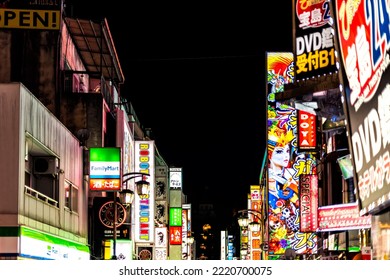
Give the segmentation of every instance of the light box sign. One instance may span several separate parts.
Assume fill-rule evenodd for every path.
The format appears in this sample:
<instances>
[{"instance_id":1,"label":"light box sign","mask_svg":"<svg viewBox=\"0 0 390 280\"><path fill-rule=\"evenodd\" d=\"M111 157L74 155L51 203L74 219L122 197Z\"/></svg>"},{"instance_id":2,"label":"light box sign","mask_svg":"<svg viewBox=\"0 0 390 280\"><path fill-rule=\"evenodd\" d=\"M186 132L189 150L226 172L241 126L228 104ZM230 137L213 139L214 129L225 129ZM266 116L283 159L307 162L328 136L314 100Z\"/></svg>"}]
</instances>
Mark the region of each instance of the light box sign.
<instances>
[{"instance_id":1,"label":"light box sign","mask_svg":"<svg viewBox=\"0 0 390 280\"><path fill-rule=\"evenodd\" d=\"M25 227L21 227L20 244L20 257L41 260L90 260L89 247L86 245L74 242L70 240L64 239L58 237Z\"/></svg>"},{"instance_id":2,"label":"light box sign","mask_svg":"<svg viewBox=\"0 0 390 280\"><path fill-rule=\"evenodd\" d=\"M319 231L325 232L328 231L334 231L349 230L367 228L371 228L371 215L360 216L359 213L358 203L347 203L349 204L344 204L324 206L318 208L318 215Z\"/></svg>"},{"instance_id":3,"label":"light box sign","mask_svg":"<svg viewBox=\"0 0 390 280\"><path fill-rule=\"evenodd\" d=\"M171 207L169 210L169 222L170 226L182 226L182 208L176 207Z\"/></svg>"},{"instance_id":4,"label":"light box sign","mask_svg":"<svg viewBox=\"0 0 390 280\"><path fill-rule=\"evenodd\" d=\"M284 86L293 82L294 78L294 71L293 62L294 58L292 53L282 52L270 52L266 54L267 58L267 100L270 102L275 102L275 94L284 91Z\"/></svg>"},{"instance_id":5,"label":"light box sign","mask_svg":"<svg viewBox=\"0 0 390 280\"><path fill-rule=\"evenodd\" d=\"M333 20L331 16L330 1L328 0L306 1L296 0L294 7L295 21L294 32L294 36L296 64L296 80L309 79L315 76L325 75L337 71L334 40Z\"/></svg>"},{"instance_id":6,"label":"light box sign","mask_svg":"<svg viewBox=\"0 0 390 280\"><path fill-rule=\"evenodd\" d=\"M117 147L99 147L97 148L90 148L90 179L89 183L91 191L119 191L121 188L120 168L121 160L121 148Z\"/></svg>"},{"instance_id":7,"label":"light box sign","mask_svg":"<svg viewBox=\"0 0 390 280\"><path fill-rule=\"evenodd\" d=\"M135 172L146 174L150 174L143 179L150 183L149 184L150 189L148 194L141 196L135 194L134 203L134 225L135 243L149 243L154 242L155 216L155 184L156 180L155 175L155 162L154 141L140 141L135 141Z\"/></svg>"},{"instance_id":8,"label":"light box sign","mask_svg":"<svg viewBox=\"0 0 390 280\"><path fill-rule=\"evenodd\" d=\"M298 150L301 151L315 151L317 143L316 138L316 119L317 121L316 115L301 110L297 110L298 114Z\"/></svg>"},{"instance_id":9,"label":"light box sign","mask_svg":"<svg viewBox=\"0 0 390 280\"><path fill-rule=\"evenodd\" d=\"M300 178L300 230L302 232L315 232L318 227L318 216L317 212L318 206L318 175L301 175Z\"/></svg>"},{"instance_id":10,"label":"light box sign","mask_svg":"<svg viewBox=\"0 0 390 280\"><path fill-rule=\"evenodd\" d=\"M170 189L176 189L180 190L182 187L182 169L180 168L170 168L169 171L169 185Z\"/></svg>"},{"instance_id":11,"label":"light box sign","mask_svg":"<svg viewBox=\"0 0 390 280\"><path fill-rule=\"evenodd\" d=\"M182 245L182 227L180 226L173 226L169 228L170 240L170 245Z\"/></svg>"}]
</instances>

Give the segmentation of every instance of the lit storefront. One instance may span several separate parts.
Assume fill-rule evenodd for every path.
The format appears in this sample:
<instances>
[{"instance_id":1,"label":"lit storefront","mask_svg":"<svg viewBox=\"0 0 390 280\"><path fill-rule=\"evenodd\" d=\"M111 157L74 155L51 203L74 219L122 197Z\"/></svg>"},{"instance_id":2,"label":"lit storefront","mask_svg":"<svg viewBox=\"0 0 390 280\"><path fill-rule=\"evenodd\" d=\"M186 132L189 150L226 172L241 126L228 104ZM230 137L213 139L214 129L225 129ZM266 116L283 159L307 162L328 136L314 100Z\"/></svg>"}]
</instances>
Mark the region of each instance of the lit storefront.
<instances>
[{"instance_id":1,"label":"lit storefront","mask_svg":"<svg viewBox=\"0 0 390 280\"><path fill-rule=\"evenodd\" d=\"M27 227L22 226L20 227L2 227L0 230L0 243L1 253L3 256L8 255L20 259L43 260L89 260L90 258L89 248L86 244L79 243Z\"/></svg>"}]
</instances>

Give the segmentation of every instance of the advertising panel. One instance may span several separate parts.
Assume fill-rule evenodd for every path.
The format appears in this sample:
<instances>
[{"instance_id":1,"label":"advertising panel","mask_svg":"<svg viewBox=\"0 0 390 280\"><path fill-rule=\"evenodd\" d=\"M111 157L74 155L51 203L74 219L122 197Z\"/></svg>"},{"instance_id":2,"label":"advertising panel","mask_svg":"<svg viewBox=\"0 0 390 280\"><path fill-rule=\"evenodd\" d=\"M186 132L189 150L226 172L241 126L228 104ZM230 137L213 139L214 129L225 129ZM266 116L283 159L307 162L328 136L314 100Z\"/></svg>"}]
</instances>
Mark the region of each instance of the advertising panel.
<instances>
[{"instance_id":1,"label":"advertising panel","mask_svg":"<svg viewBox=\"0 0 390 280\"><path fill-rule=\"evenodd\" d=\"M268 78L267 89L268 96L267 100L268 104L267 117L267 152L268 178L268 234L269 238L268 247L268 259L279 258L274 255L283 255L287 249L292 249L299 254L312 254L317 252L317 237L315 233L308 233L300 232L299 177L302 174L313 174L315 160L311 154L298 153L297 138L297 110L293 107L279 102L275 102L274 93L284 91L284 84L293 82L293 55L288 53L267 53L267 73Z\"/></svg>"},{"instance_id":2,"label":"advertising panel","mask_svg":"<svg viewBox=\"0 0 390 280\"><path fill-rule=\"evenodd\" d=\"M300 202L300 232L315 232L318 227L318 215L317 211L318 207L318 175L300 175L300 190L299 194Z\"/></svg>"},{"instance_id":3,"label":"advertising panel","mask_svg":"<svg viewBox=\"0 0 390 280\"><path fill-rule=\"evenodd\" d=\"M167 177L156 177L156 200L166 200L167 198Z\"/></svg>"},{"instance_id":4,"label":"advertising panel","mask_svg":"<svg viewBox=\"0 0 390 280\"><path fill-rule=\"evenodd\" d=\"M180 226L171 226L169 229L170 241L170 245L181 245L182 243L182 227Z\"/></svg>"},{"instance_id":5,"label":"advertising panel","mask_svg":"<svg viewBox=\"0 0 390 280\"><path fill-rule=\"evenodd\" d=\"M284 91L284 85L289 84L293 82L294 75L293 58L293 54L288 52L269 52L266 54L267 58L267 98L268 102L275 102L275 93L282 92Z\"/></svg>"},{"instance_id":6,"label":"advertising panel","mask_svg":"<svg viewBox=\"0 0 390 280\"><path fill-rule=\"evenodd\" d=\"M121 159L121 148L117 147L99 147L93 148L89 148L90 174L89 186L91 191L119 191L121 188L121 173L120 169Z\"/></svg>"},{"instance_id":7,"label":"advertising panel","mask_svg":"<svg viewBox=\"0 0 390 280\"><path fill-rule=\"evenodd\" d=\"M155 248L155 260L167 260L168 258L168 252L167 248Z\"/></svg>"},{"instance_id":8,"label":"advertising panel","mask_svg":"<svg viewBox=\"0 0 390 280\"><path fill-rule=\"evenodd\" d=\"M169 212L169 225L172 226L182 226L182 208L178 207L170 207Z\"/></svg>"},{"instance_id":9,"label":"advertising panel","mask_svg":"<svg viewBox=\"0 0 390 280\"><path fill-rule=\"evenodd\" d=\"M156 236L155 237L155 247L158 247L167 248L168 243L167 228L165 227L158 227L160 228L156 228L155 231Z\"/></svg>"},{"instance_id":10,"label":"advertising panel","mask_svg":"<svg viewBox=\"0 0 390 280\"><path fill-rule=\"evenodd\" d=\"M169 171L169 185L170 189L175 189L180 190L182 187L182 168L170 168Z\"/></svg>"},{"instance_id":11,"label":"advertising panel","mask_svg":"<svg viewBox=\"0 0 390 280\"><path fill-rule=\"evenodd\" d=\"M295 11L295 26L294 31L295 55L296 77L297 81L331 73L337 71L335 53L333 20L331 16L330 0L306 1L296 0Z\"/></svg>"},{"instance_id":12,"label":"advertising panel","mask_svg":"<svg viewBox=\"0 0 390 280\"><path fill-rule=\"evenodd\" d=\"M121 239L123 240L116 240L115 245L116 243L116 248L117 260L128 260L126 261L132 260L133 248L132 244L132 240L125 240ZM112 256L114 252L110 252L112 253L108 256ZM113 243L112 246L113 248Z\"/></svg>"},{"instance_id":13,"label":"advertising panel","mask_svg":"<svg viewBox=\"0 0 390 280\"><path fill-rule=\"evenodd\" d=\"M347 203L349 204L344 204L324 206L318 208L318 219L319 231L334 231L347 230L367 228L371 228L371 215L361 216L359 214L359 209L357 203Z\"/></svg>"},{"instance_id":14,"label":"advertising panel","mask_svg":"<svg viewBox=\"0 0 390 280\"><path fill-rule=\"evenodd\" d=\"M0 28L9 28L30 29L53 30L60 30L62 0L54 1L32 1L10 0L5 1L0 1Z\"/></svg>"},{"instance_id":15,"label":"advertising panel","mask_svg":"<svg viewBox=\"0 0 390 280\"><path fill-rule=\"evenodd\" d=\"M249 246L250 255L252 260L260 260L261 258L260 244L262 243L262 237L264 233L262 231L265 229L263 228L264 224L263 221L259 219L259 215L262 215L262 202L261 200L262 198L260 194L260 186L258 185L251 185L250 188L250 209L252 209L259 212L260 213L256 216L254 215L250 215L252 221L255 221L262 224L260 231L251 231L250 234L250 240L251 246Z\"/></svg>"},{"instance_id":16,"label":"advertising panel","mask_svg":"<svg viewBox=\"0 0 390 280\"><path fill-rule=\"evenodd\" d=\"M25 258L41 260L90 260L89 246L68 240L36 230L25 227L20 227L20 257Z\"/></svg>"},{"instance_id":17,"label":"advertising panel","mask_svg":"<svg viewBox=\"0 0 390 280\"><path fill-rule=\"evenodd\" d=\"M149 174L149 176L144 176L144 180L148 181L150 185L150 193L141 197L136 194L134 200L134 206L135 228L134 232L135 236L135 242L148 242L146 243L154 242L154 231L155 225L154 221L155 213L155 202L154 198L155 194L155 168L154 161L155 157L154 152L154 141L135 141L135 172Z\"/></svg>"},{"instance_id":18,"label":"advertising panel","mask_svg":"<svg viewBox=\"0 0 390 280\"><path fill-rule=\"evenodd\" d=\"M389 60L390 38L389 30L390 12L387 1L372 1L364 0L355 2L336 0L336 10L341 57L345 72L343 74L344 88L343 92L348 114L348 128L351 141L352 159L354 164L355 182L360 202L360 215L378 213L383 209L390 206L390 153L389 149L390 137L390 101L388 97L390 93L390 77Z\"/></svg>"},{"instance_id":19,"label":"advertising panel","mask_svg":"<svg viewBox=\"0 0 390 280\"><path fill-rule=\"evenodd\" d=\"M317 144L317 137L316 133L317 129L317 116L308 112L300 110L297 110L298 114L298 149L300 152L307 151L315 151Z\"/></svg>"}]
</instances>

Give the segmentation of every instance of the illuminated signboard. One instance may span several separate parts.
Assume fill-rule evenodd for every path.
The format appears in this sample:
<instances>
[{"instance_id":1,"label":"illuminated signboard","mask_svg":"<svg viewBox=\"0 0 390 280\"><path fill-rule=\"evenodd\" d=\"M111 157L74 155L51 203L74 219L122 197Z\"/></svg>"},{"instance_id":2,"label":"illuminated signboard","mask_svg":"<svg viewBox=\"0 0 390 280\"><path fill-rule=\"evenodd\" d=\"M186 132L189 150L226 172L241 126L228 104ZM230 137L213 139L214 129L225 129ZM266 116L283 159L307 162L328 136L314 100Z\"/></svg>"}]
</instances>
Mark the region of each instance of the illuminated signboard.
<instances>
[{"instance_id":1,"label":"illuminated signboard","mask_svg":"<svg viewBox=\"0 0 390 280\"><path fill-rule=\"evenodd\" d=\"M90 190L95 191L119 191L121 188L120 168L121 160L121 149L117 147L99 147L97 148L90 148L90 184Z\"/></svg>"},{"instance_id":2,"label":"illuminated signboard","mask_svg":"<svg viewBox=\"0 0 390 280\"><path fill-rule=\"evenodd\" d=\"M170 240L170 245L182 245L182 227L180 226L172 226L169 228Z\"/></svg>"},{"instance_id":3,"label":"illuminated signboard","mask_svg":"<svg viewBox=\"0 0 390 280\"><path fill-rule=\"evenodd\" d=\"M299 232L300 226L299 183L299 176L304 172L311 172L315 165L313 164L315 161L310 154L299 153L297 143L297 110L289 105L276 102L275 95L280 92L284 92L284 85L293 82L293 55L290 53L267 53L267 99L268 107L267 114L267 147L268 179L268 228L269 240L274 241L269 243L268 254L268 258L272 258L272 255L281 255L285 253L287 249L292 249L298 254L312 254L317 252L317 237L316 233Z\"/></svg>"},{"instance_id":4,"label":"illuminated signboard","mask_svg":"<svg viewBox=\"0 0 390 280\"><path fill-rule=\"evenodd\" d=\"M143 196L135 195L134 201L135 231L134 229L135 241L138 243L146 242L147 243L154 242L155 214L155 164L154 141L135 141L135 172L141 172L139 173L149 174L149 176L145 176L144 180L148 181L150 185L150 189L149 194Z\"/></svg>"},{"instance_id":5,"label":"illuminated signboard","mask_svg":"<svg viewBox=\"0 0 390 280\"><path fill-rule=\"evenodd\" d=\"M170 189L181 189L182 187L182 169L180 168L170 168L169 171L169 185Z\"/></svg>"},{"instance_id":6,"label":"illuminated signboard","mask_svg":"<svg viewBox=\"0 0 390 280\"><path fill-rule=\"evenodd\" d=\"M316 115L301 110L297 110L298 114L298 147L299 151L315 151L317 143L316 139L317 117Z\"/></svg>"},{"instance_id":7,"label":"illuminated signboard","mask_svg":"<svg viewBox=\"0 0 390 280\"><path fill-rule=\"evenodd\" d=\"M390 182L388 174L390 173L389 118L389 77L390 73L389 62L390 38L389 34L390 8L387 1L370 1L366 0L349 2L336 0L336 9L339 45L343 67L343 94L347 108L348 133L351 144L354 178L355 184L360 202L360 215L375 214L390 206Z\"/></svg>"},{"instance_id":8,"label":"illuminated signboard","mask_svg":"<svg viewBox=\"0 0 390 280\"><path fill-rule=\"evenodd\" d=\"M318 216L317 212L318 204L318 175L312 175L302 174L300 177L300 190L299 194L300 200L300 232L315 232L318 228Z\"/></svg>"},{"instance_id":9,"label":"illuminated signboard","mask_svg":"<svg viewBox=\"0 0 390 280\"><path fill-rule=\"evenodd\" d=\"M294 6L295 16L295 26L294 31L296 79L299 80L310 78L316 76L328 74L337 71L334 38L333 20L331 16L330 1L328 0L306 1L296 0L296 5Z\"/></svg>"},{"instance_id":10,"label":"illuminated signboard","mask_svg":"<svg viewBox=\"0 0 390 280\"><path fill-rule=\"evenodd\" d=\"M182 226L182 208L176 207L171 207L169 210L169 222L170 226Z\"/></svg>"},{"instance_id":11,"label":"illuminated signboard","mask_svg":"<svg viewBox=\"0 0 390 280\"><path fill-rule=\"evenodd\" d=\"M47 30L60 30L61 15L62 1L55 0L51 1L32 1L10 0L5 1L0 1L0 28L36 29Z\"/></svg>"},{"instance_id":12,"label":"illuminated signboard","mask_svg":"<svg viewBox=\"0 0 390 280\"><path fill-rule=\"evenodd\" d=\"M59 237L26 227L21 227L20 244L20 257L43 260L90 260L89 246L69 240L60 238Z\"/></svg>"},{"instance_id":13,"label":"illuminated signboard","mask_svg":"<svg viewBox=\"0 0 390 280\"><path fill-rule=\"evenodd\" d=\"M319 228L318 230L323 232L330 231L352 230L355 229L371 228L371 215L359 216L359 208L357 203L346 203L344 204L324 206L318 208L318 220Z\"/></svg>"}]
</instances>

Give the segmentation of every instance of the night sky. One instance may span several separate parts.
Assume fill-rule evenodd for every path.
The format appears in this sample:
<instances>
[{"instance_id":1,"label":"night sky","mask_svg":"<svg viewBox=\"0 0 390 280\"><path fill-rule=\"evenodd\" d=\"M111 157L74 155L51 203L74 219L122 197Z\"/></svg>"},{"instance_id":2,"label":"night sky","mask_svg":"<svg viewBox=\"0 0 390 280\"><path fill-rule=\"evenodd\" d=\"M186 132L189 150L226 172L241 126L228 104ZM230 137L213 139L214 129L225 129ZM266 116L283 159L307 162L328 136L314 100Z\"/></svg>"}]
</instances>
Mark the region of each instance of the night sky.
<instances>
[{"instance_id":1,"label":"night sky","mask_svg":"<svg viewBox=\"0 0 390 280\"><path fill-rule=\"evenodd\" d=\"M202 201L213 201L220 218L230 216L233 208L245 209L250 185L259 185L260 170L265 148L266 131L265 126L265 52L292 51L292 20L291 3L284 3L287 7L281 7L282 1L271 1L261 2L261 9L255 1L247 4L241 1L215 3L211 1L183 1L179 4L153 3L146 1L127 1L112 0L103 5L97 1L67 1L68 16L85 19L100 20L107 18L125 78L121 93L130 100L142 125L146 128L151 128L158 150L168 165L183 168L183 190L189 201L195 205ZM72 13L70 9L74 3Z\"/></svg>"}]
</instances>

